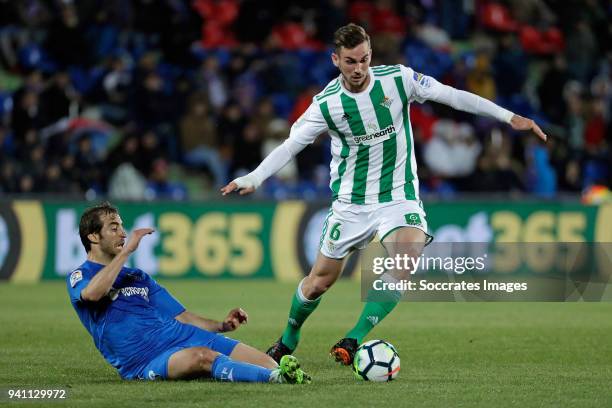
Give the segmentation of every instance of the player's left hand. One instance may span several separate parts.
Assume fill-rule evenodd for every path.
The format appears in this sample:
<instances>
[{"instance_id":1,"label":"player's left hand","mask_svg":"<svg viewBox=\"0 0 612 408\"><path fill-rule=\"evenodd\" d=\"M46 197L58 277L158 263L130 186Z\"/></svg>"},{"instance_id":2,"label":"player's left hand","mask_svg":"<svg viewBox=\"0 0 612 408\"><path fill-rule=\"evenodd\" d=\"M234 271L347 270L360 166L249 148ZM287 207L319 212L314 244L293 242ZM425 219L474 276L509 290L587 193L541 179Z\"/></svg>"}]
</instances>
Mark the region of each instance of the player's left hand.
<instances>
[{"instance_id":1,"label":"player's left hand","mask_svg":"<svg viewBox=\"0 0 612 408\"><path fill-rule=\"evenodd\" d=\"M255 191L255 187L250 187L240 188L236 182L232 181L227 185L220 189L221 192L224 196L234 191L238 191L240 195L244 195L253 193Z\"/></svg>"},{"instance_id":2,"label":"player's left hand","mask_svg":"<svg viewBox=\"0 0 612 408\"><path fill-rule=\"evenodd\" d=\"M544 141L547 141L547 136L535 122L531 119L526 118L516 114L515 113L511 119L510 123L513 129L518 130L532 130L538 137Z\"/></svg>"},{"instance_id":3,"label":"player's left hand","mask_svg":"<svg viewBox=\"0 0 612 408\"><path fill-rule=\"evenodd\" d=\"M227 316L222 323L221 332L227 332L236 330L242 323L247 323L248 319L248 314L241 308L235 308L230 311Z\"/></svg>"}]
</instances>

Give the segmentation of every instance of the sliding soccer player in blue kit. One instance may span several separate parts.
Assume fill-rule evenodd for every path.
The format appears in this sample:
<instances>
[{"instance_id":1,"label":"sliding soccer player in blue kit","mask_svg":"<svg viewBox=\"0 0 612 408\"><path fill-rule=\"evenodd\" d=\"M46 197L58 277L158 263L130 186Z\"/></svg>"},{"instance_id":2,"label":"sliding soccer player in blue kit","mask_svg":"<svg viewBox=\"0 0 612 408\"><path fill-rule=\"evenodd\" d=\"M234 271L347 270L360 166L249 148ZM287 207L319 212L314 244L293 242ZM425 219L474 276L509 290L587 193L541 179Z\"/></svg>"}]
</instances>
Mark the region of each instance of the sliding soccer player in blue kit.
<instances>
[{"instance_id":1,"label":"sliding soccer player in blue kit","mask_svg":"<svg viewBox=\"0 0 612 408\"><path fill-rule=\"evenodd\" d=\"M80 219L79 234L87 253L87 260L67 277L67 286L71 302L81 321L93 339L95 346L112 366L116 368L123 379L174 380L210 377L218 380L241 382L310 383L310 377L302 371L296 358L290 355L278 364L264 353L219 333L233 331L249 318L241 308L232 309L222 322L202 317L185 309L170 293L142 270L124 267L129 255L134 252L145 235L152 234L155 230L148 228L134 230L128 241L118 210L106 202L86 210Z\"/></svg>"}]
</instances>

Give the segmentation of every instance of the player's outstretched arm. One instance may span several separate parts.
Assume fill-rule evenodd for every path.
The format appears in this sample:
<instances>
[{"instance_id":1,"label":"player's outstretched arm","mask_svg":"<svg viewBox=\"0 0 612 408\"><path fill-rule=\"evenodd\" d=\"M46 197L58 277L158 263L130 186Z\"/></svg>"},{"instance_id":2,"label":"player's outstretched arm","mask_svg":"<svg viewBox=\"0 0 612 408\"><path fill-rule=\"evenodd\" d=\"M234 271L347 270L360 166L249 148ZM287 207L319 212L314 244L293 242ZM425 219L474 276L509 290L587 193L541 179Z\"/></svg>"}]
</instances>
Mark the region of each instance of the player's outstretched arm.
<instances>
[{"instance_id":1,"label":"player's outstretched arm","mask_svg":"<svg viewBox=\"0 0 612 408\"><path fill-rule=\"evenodd\" d=\"M155 232L150 228L137 229L133 231L130 238L117 255L112 260L112 261L98 272L81 292L81 298L86 301L94 302L98 301L108 294L121 269L127 260L130 254L136 250L141 240L144 236Z\"/></svg>"},{"instance_id":2,"label":"player's outstretched arm","mask_svg":"<svg viewBox=\"0 0 612 408\"><path fill-rule=\"evenodd\" d=\"M221 188L221 192L224 196L234 191L239 191L239 195L245 195L253 192L268 178L283 168L299 152L306 146L297 142L291 138L288 138L280 145L273 150L261 163L254 171L246 175L235 179L227 185Z\"/></svg>"},{"instance_id":3,"label":"player's outstretched arm","mask_svg":"<svg viewBox=\"0 0 612 408\"><path fill-rule=\"evenodd\" d=\"M244 195L252 193L268 178L283 168L296 155L301 151L309 144L313 143L317 136L324 132L327 128L327 123L324 119L318 105L313 102L303 115L293 124L289 137L280 145L275 148L261 163L254 171L242 177L237 178L219 190L224 196L238 190L240 195Z\"/></svg>"},{"instance_id":4,"label":"player's outstretched arm","mask_svg":"<svg viewBox=\"0 0 612 408\"><path fill-rule=\"evenodd\" d=\"M248 315L242 308L236 308L231 310L223 321L218 321L200 316L186 310L174 318L182 323L188 324L213 332L227 332L236 330L240 325L248 321Z\"/></svg>"},{"instance_id":5,"label":"player's outstretched arm","mask_svg":"<svg viewBox=\"0 0 612 408\"><path fill-rule=\"evenodd\" d=\"M422 102L425 100L430 100L450 106L455 109L479 115L488 116L509 124L516 130L532 130L541 140L546 141L547 136L535 122L529 118L525 118L499 106L493 102L470 92L457 89L440 83L432 77L425 76L408 69L406 77L410 84L414 96L417 101Z\"/></svg>"}]
</instances>

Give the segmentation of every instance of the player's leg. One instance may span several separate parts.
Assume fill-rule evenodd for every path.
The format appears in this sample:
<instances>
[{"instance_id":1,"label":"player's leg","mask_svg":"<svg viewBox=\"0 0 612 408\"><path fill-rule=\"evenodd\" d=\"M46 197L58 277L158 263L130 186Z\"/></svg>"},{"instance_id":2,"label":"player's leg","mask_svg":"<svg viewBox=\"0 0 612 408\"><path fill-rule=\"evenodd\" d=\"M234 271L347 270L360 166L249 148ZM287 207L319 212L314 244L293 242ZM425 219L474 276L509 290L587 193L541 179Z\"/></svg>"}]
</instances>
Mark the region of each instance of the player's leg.
<instances>
[{"instance_id":1,"label":"player's leg","mask_svg":"<svg viewBox=\"0 0 612 408\"><path fill-rule=\"evenodd\" d=\"M205 347L191 347L173 353L168 360L166 378L172 380L179 380L203 377L210 377L222 381L236 382L285 383L310 383L310 378L300 368L299 362L292 356L286 356L281 362L281 367L271 369L248 363L234 360L227 356Z\"/></svg>"},{"instance_id":2,"label":"player's leg","mask_svg":"<svg viewBox=\"0 0 612 408\"><path fill-rule=\"evenodd\" d=\"M344 260L352 249L365 247L370 241L376 232L377 222L360 205L340 203L335 201L323 227L320 244L320 251L314 264L308 276L301 281L293 297L287 325L281 337L266 353L277 361L283 355L292 353L296 348L300 338L300 331L303 324L320 303L322 295L336 282L342 271Z\"/></svg>"},{"instance_id":3,"label":"player's leg","mask_svg":"<svg viewBox=\"0 0 612 408\"><path fill-rule=\"evenodd\" d=\"M330 288L340 275L343 265L343 259L337 259L331 258L319 253L310 273L299 284L292 298L288 321L285 329L280 339L269 348L267 354L276 361L280 361L280 359L283 355L292 354L298 344L300 337L300 331L302 326L306 320L318 306L321 300L321 296Z\"/></svg>"},{"instance_id":4,"label":"player's leg","mask_svg":"<svg viewBox=\"0 0 612 408\"><path fill-rule=\"evenodd\" d=\"M299 286L302 297L306 300L314 300L320 298L337 280L342 270L344 262L344 258L339 259L331 258L319 253L315 262L310 272L302 281Z\"/></svg>"},{"instance_id":5,"label":"player's leg","mask_svg":"<svg viewBox=\"0 0 612 408\"><path fill-rule=\"evenodd\" d=\"M342 339L332 347L331 354L337 361L345 365L351 365L358 346L366 335L390 313L401 299L402 293L398 291L390 291L388 290L381 293L377 293L375 297L368 296L370 299L366 302L355 326L346 334L345 338ZM389 235L387 242L392 243L389 245L385 245L389 257L395 257L397 253L406 254L411 257L419 257L426 240L426 235L422 230L411 227L401 227ZM383 279L392 279L397 281L406 277L404 276L399 277L395 276L383 275ZM408 275L411 271L405 271Z\"/></svg>"},{"instance_id":6,"label":"player's leg","mask_svg":"<svg viewBox=\"0 0 612 408\"><path fill-rule=\"evenodd\" d=\"M142 377L152 379L157 377L172 379L185 379L206 376L222 379L224 370L231 373L233 362L247 364L246 368L242 367L237 370L238 378L232 373L232 378L237 381L246 374L246 380L255 381L267 378L265 373L258 368L269 369L276 369L278 365L263 353L234 339L190 325L179 324L172 334L176 340L174 348L165 351L150 362L143 372Z\"/></svg>"},{"instance_id":7,"label":"player's leg","mask_svg":"<svg viewBox=\"0 0 612 408\"><path fill-rule=\"evenodd\" d=\"M346 337L356 339L357 343L361 343L364 337L393 310L399 301L402 295L401 291L393 291L387 290L368 300L365 304L361 314L355 326L347 333ZM387 237L384 243L388 256L394 258L398 253L402 256L407 255L412 258L420 256L426 241L426 235L422 230L411 227L403 227L396 230ZM399 271L389 271L391 276L383 276L383 279L389 279L397 281L409 278L410 270L401 270L402 275L398 275Z\"/></svg>"},{"instance_id":8,"label":"player's leg","mask_svg":"<svg viewBox=\"0 0 612 408\"><path fill-rule=\"evenodd\" d=\"M431 237L426 233L427 225L425 214L418 201L403 201L384 205L376 212L378 220L378 233L389 257L395 258L396 255L415 257L420 256L423 248ZM345 338L332 347L331 354L341 363L347 365L351 364L358 344L362 342L363 338L393 310L399 301L403 293L399 291L388 291L369 293L361 314L355 326L346 334ZM403 270L403 276L397 276L398 271L388 271L381 278L385 280L395 281L408 278L411 270Z\"/></svg>"},{"instance_id":9,"label":"player's leg","mask_svg":"<svg viewBox=\"0 0 612 408\"><path fill-rule=\"evenodd\" d=\"M256 365L264 368L273 369L277 368L278 364L266 354L246 344L238 342L237 340L227 337L222 334L209 332L198 328L190 327L193 333L187 340L189 345L200 345L205 346L216 352L229 357L234 360Z\"/></svg>"},{"instance_id":10,"label":"player's leg","mask_svg":"<svg viewBox=\"0 0 612 408\"><path fill-rule=\"evenodd\" d=\"M299 363L293 356L289 356L285 359L280 359L278 364L269 356L254 348L218 333L212 333L196 328L194 334L189 340L195 342L199 345L204 345L208 347L212 350L221 354L216 361L218 360L222 371L224 365L231 364L238 362L272 370L270 381L275 382L304 383L310 382L310 377L301 370Z\"/></svg>"},{"instance_id":11,"label":"player's leg","mask_svg":"<svg viewBox=\"0 0 612 408\"><path fill-rule=\"evenodd\" d=\"M270 369L274 369L278 367L277 362L273 360L270 356L263 352L243 343L238 343L235 347L229 356L232 360L240 361L256 365Z\"/></svg>"},{"instance_id":12,"label":"player's leg","mask_svg":"<svg viewBox=\"0 0 612 408\"><path fill-rule=\"evenodd\" d=\"M212 374L212 367L215 360L220 354L206 347L191 347L173 353L168 360L167 365L167 379L174 380L190 379L208 376Z\"/></svg>"}]
</instances>

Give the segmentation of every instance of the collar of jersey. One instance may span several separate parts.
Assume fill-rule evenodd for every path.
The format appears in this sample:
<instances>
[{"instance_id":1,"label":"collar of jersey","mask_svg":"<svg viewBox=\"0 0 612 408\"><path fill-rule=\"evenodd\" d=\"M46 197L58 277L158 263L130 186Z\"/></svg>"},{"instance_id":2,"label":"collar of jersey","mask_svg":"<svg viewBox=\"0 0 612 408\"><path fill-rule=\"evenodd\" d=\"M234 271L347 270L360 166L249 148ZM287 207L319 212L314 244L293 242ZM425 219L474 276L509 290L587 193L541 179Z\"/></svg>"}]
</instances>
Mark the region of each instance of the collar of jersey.
<instances>
[{"instance_id":1,"label":"collar of jersey","mask_svg":"<svg viewBox=\"0 0 612 408\"><path fill-rule=\"evenodd\" d=\"M342 74L339 75L339 81L343 91L347 94L351 96L358 97L362 95L369 95L369 94L373 87L375 80L374 82L374 77L373 72L371 67L369 67L368 72L368 76L369 74L370 81L367 87L363 91L356 93L354 93L348 90L344 85L342 78Z\"/></svg>"},{"instance_id":2,"label":"collar of jersey","mask_svg":"<svg viewBox=\"0 0 612 408\"><path fill-rule=\"evenodd\" d=\"M85 262L91 266L98 268L98 270L101 269L107 265L105 265L89 260L85 260L87 261Z\"/></svg>"}]
</instances>

